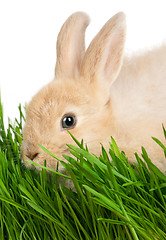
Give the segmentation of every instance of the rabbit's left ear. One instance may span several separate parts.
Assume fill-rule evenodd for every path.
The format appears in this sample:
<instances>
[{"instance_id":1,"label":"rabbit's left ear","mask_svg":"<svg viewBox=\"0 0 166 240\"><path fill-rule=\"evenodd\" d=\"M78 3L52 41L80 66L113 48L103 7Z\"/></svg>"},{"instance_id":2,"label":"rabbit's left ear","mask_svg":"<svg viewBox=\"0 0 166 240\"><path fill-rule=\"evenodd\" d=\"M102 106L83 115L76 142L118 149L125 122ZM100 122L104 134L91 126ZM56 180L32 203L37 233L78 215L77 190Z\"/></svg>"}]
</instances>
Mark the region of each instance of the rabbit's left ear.
<instances>
[{"instance_id":1,"label":"rabbit's left ear","mask_svg":"<svg viewBox=\"0 0 166 240\"><path fill-rule=\"evenodd\" d=\"M123 55L124 47L126 32L126 24L125 17L124 13L120 12L111 18L103 27L93 40L89 46L85 54L84 58L82 62L81 70L81 74L84 78L91 82L96 82L96 80L105 86L108 85L110 86L116 78L121 68Z\"/></svg>"},{"instance_id":2,"label":"rabbit's left ear","mask_svg":"<svg viewBox=\"0 0 166 240\"><path fill-rule=\"evenodd\" d=\"M74 78L78 75L80 71L80 67L82 60L83 57L85 53L85 30L89 23L89 19L88 15L82 12L76 12L69 17L63 25L58 36L57 43L57 60L56 64L55 73L56 77L65 78Z\"/></svg>"}]
</instances>

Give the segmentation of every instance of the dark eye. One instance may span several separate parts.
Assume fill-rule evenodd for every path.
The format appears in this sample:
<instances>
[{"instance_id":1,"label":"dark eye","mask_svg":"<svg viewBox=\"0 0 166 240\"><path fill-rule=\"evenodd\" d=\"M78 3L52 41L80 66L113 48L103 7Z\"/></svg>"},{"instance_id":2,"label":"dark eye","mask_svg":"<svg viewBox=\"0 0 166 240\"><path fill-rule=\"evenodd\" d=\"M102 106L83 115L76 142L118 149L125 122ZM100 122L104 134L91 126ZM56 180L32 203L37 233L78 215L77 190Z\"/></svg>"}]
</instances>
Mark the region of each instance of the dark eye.
<instances>
[{"instance_id":1,"label":"dark eye","mask_svg":"<svg viewBox=\"0 0 166 240\"><path fill-rule=\"evenodd\" d=\"M76 117L72 114L69 114L65 115L62 119L62 128L65 129L70 129L74 127L76 123Z\"/></svg>"}]
</instances>

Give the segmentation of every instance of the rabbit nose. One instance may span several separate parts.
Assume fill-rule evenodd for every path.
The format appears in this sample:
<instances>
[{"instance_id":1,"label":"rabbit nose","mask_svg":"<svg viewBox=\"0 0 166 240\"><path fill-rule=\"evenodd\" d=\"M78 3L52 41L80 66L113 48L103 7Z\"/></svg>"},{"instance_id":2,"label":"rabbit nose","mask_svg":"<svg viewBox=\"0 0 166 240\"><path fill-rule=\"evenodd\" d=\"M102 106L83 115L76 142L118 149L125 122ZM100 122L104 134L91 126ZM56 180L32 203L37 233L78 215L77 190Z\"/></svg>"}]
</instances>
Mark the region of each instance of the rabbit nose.
<instances>
[{"instance_id":1,"label":"rabbit nose","mask_svg":"<svg viewBox=\"0 0 166 240\"><path fill-rule=\"evenodd\" d=\"M40 153L30 153L26 155L27 157L33 161L38 155Z\"/></svg>"},{"instance_id":2,"label":"rabbit nose","mask_svg":"<svg viewBox=\"0 0 166 240\"><path fill-rule=\"evenodd\" d=\"M31 160L32 161L36 159L40 152L40 149L36 145L32 143L27 141L28 142L24 141L22 145L22 150L21 148L23 156L25 156Z\"/></svg>"}]
</instances>

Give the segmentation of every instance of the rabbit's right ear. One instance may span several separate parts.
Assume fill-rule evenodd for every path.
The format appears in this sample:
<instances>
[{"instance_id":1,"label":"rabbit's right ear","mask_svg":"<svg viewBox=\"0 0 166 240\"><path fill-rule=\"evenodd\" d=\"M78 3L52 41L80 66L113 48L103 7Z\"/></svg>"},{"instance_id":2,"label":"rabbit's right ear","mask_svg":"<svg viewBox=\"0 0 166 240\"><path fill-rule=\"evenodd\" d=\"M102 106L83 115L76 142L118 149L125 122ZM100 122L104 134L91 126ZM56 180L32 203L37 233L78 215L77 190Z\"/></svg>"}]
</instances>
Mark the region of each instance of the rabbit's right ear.
<instances>
[{"instance_id":1,"label":"rabbit's right ear","mask_svg":"<svg viewBox=\"0 0 166 240\"><path fill-rule=\"evenodd\" d=\"M81 71L82 76L89 81L94 83L98 82L104 86L108 88L113 82L116 78L121 68L123 55L124 47L126 32L126 24L125 17L124 13L120 12L111 18L103 27L93 40L89 46L85 54L84 58L82 62Z\"/></svg>"},{"instance_id":2,"label":"rabbit's right ear","mask_svg":"<svg viewBox=\"0 0 166 240\"><path fill-rule=\"evenodd\" d=\"M63 25L58 36L57 43L57 60L56 64L55 73L56 77L64 78L74 78L78 75L80 71L80 67L83 57L85 53L85 30L89 23L89 19L88 15L82 12L76 12L69 17Z\"/></svg>"}]
</instances>

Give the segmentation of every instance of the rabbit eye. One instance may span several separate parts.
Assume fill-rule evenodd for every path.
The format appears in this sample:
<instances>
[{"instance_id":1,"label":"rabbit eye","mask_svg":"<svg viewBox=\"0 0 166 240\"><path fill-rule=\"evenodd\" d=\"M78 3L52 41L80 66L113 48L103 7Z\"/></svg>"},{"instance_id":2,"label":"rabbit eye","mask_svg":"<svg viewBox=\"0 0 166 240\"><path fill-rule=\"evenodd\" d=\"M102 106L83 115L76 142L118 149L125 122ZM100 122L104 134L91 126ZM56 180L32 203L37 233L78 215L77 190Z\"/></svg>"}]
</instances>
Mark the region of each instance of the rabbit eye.
<instances>
[{"instance_id":1,"label":"rabbit eye","mask_svg":"<svg viewBox=\"0 0 166 240\"><path fill-rule=\"evenodd\" d=\"M65 129L70 129L74 127L76 123L76 117L73 115L71 114L67 114L69 115L65 115L62 119L62 128Z\"/></svg>"}]
</instances>

